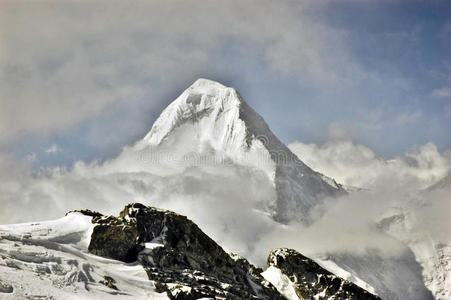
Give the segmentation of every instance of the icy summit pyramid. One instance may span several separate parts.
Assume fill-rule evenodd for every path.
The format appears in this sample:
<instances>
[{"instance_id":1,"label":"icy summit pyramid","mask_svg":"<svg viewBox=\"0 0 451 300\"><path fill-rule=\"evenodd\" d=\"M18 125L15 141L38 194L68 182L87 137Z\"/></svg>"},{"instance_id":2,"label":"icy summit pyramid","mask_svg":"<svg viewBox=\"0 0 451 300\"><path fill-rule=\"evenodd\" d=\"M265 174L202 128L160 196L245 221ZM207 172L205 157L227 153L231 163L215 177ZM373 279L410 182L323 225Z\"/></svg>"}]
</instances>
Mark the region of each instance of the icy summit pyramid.
<instances>
[{"instance_id":1,"label":"icy summit pyramid","mask_svg":"<svg viewBox=\"0 0 451 300\"><path fill-rule=\"evenodd\" d=\"M344 193L343 188L333 180L309 168L278 139L271 131L263 118L248 105L234 88L227 87L217 82L205 79L198 79L164 110L144 139L136 144L135 150L146 151L149 160L158 160L162 169L168 172L195 164L199 165L211 163L231 163L254 168L263 172L267 175L275 189L277 198L272 206L270 213L277 222L288 222L294 219L306 221L306 217L309 210L325 198L339 195Z\"/></svg>"}]
</instances>

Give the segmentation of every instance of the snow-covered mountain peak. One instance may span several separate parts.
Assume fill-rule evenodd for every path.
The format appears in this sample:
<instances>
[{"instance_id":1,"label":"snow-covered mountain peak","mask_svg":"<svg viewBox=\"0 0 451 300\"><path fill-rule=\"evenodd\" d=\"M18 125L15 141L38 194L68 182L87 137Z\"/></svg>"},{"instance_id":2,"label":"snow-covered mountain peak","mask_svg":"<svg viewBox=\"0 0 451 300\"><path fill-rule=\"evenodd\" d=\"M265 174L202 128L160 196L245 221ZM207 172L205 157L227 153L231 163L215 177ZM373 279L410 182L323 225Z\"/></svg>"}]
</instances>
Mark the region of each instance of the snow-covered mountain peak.
<instances>
[{"instance_id":1,"label":"snow-covered mountain peak","mask_svg":"<svg viewBox=\"0 0 451 300\"><path fill-rule=\"evenodd\" d=\"M165 174L174 174L192 166L201 167L206 162L234 164L251 168L266 175L268 179L268 184L272 184L277 196L273 203L266 204L271 209L270 213L277 221L286 222L295 219L307 220L307 215L310 209L315 206L323 199L343 194L345 190L333 180L310 169L276 137L262 117L244 101L235 89L207 79L198 79L164 110L144 139L138 142L134 148L141 156L146 155L153 164L152 171L159 170Z\"/></svg>"},{"instance_id":2,"label":"snow-covered mountain peak","mask_svg":"<svg viewBox=\"0 0 451 300\"><path fill-rule=\"evenodd\" d=\"M187 89L194 92L209 94L213 94L217 93L222 90L231 89L218 82L212 80L201 78L199 78Z\"/></svg>"},{"instance_id":3,"label":"snow-covered mountain peak","mask_svg":"<svg viewBox=\"0 0 451 300\"><path fill-rule=\"evenodd\" d=\"M217 82L206 79L198 79L164 110L153 126L151 131L143 139L152 145L158 145L177 128L187 124L191 124L198 123L203 126L197 126L197 131L208 131L213 127L215 122L219 122L219 126L224 127L231 126L230 123L239 118L239 111L242 101L235 89L227 87ZM199 122L206 117L211 117L208 119L213 119L212 122Z\"/></svg>"}]
</instances>

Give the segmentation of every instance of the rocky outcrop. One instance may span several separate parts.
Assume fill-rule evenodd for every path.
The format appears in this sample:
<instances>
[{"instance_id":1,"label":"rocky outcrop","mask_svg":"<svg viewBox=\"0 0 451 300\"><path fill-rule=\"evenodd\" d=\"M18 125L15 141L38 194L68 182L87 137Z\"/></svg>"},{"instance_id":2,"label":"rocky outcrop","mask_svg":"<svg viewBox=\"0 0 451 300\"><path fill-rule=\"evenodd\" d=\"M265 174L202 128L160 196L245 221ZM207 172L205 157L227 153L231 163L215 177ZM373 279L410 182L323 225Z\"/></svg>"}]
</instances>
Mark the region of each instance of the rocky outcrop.
<instances>
[{"instance_id":1,"label":"rocky outcrop","mask_svg":"<svg viewBox=\"0 0 451 300\"><path fill-rule=\"evenodd\" d=\"M381 299L361 288L329 272L310 259L291 249L278 249L271 252L268 258L268 267L277 268L277 273L290 289L291 293L288 297L285 291L280 290L280 282L268 281L262 275L263 270L252 265L246 259L226 253L216 242L209 237L194 223L186 217L172 212L142 205L138 203L133 203L126 206L118 217L106 216L90 211L80 211L91 217L94 225L88 250L93 254L126 262L138 262L144 267L150 280L154 282L157 292L166 292L169 298L187 300L203 298L228 299L291 299L335 299L342 300ZM117 289L113 278L106 278L100 282L113 289Z\"/></svg>"},{"instance_id":2,"label":"rocky outcrop","mask_svg":"<svg viewBox=\"0 0 451 300\"><path fill-rule=\"evenodd\" d=\"M159 292L166 292L171 299L197 299L205 297L212 298L237 299L284 299L274 287L259 274L263 271L255 267L243 258L233 257L225 252L219 245L210 238L194 223L185 217L172 212L145 206L141 204L128 204L118 217L95 215L92 221L95 225L88 250L94 254L127 262L138 261L144 266L150 280L154 281Z\"/></svg>"},{"instance_id":3,"label":"rocky outcrop","mask_svg":"<svg viewBox=\"0 0 451 300\"><path fill-rule=\"evenodd\" d=\"M88 249L93 254L118 260L126 262L132 262L137 260L138 253L144 249L144 247L138 243L138 230L135 222L128 221L124 219L111 216L94 216L92 222L96 225L93 230L90 243Z\"/></svg>"},{"instance_id":4,"label":"rocky outcrop","mask_svg":"<svg viewBox=\"0 0 451 300\"><path fill-rule=\"evenodd\" d=\"M341 278L326 270L312 260L292 249L281 248L270 252L267 262L267 267L274 267L280 270L280 272L289 278L296 294L299 299L325 299L348 300L375 300L380 298L374 295L354 284Z\"/></svg>"}]
</instances>

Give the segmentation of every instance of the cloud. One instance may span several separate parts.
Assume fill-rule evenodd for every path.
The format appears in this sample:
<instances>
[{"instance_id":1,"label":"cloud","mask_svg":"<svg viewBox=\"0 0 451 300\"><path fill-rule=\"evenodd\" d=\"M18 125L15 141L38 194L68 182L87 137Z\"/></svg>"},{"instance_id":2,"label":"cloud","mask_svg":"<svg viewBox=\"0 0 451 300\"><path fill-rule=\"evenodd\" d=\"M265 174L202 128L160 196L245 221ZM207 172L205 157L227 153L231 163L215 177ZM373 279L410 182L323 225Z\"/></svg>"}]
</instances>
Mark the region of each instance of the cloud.
<instances>
[{"instance_id":1,"label":"cloud","mask_svg":"<svg viewBox=\"0 0 451 300\"><path fill-rule=\"evenodd\" d=\"M78 162L70 169L58 167L34 171L29 163L16 161L9 156L0 156L0 189L2 208L0 215L0 223L18 222L56 218L69 210L88 208L115 215L128 202L137 202L173 210L189 216L230 250L262 258L257 246L270 230L290 235L290 229L274 223L265 212L275 201L275 192L266 175L262 172L232 164L194 165L185 167L170 173L159 173L158 168L147 165L136 156L130 156L127 149L119 157L103 164ZM313 247L309 251L317 250L326 245L326 249L341 247L358 234L361 245L355 250L391 243L388 238L373 228L372 222L385 211L399 203L408 203L406 196L411 191L417 193L418 189L436 182L448 173L451 155L440 154L434 144L426 144L414 152L387 162L378 157L370 148L347 141L332 141L322 146L295 143L289 147L312 167L346 184L370 188L335 202L328 202L327 208L318 208L316 222L307 230L303 230L303 237L298 241L305 241L316 236L317 241L308 243ZM343 235L342 242L332 246L337 234ZM354 216L350 219L345 217L347 210ZM397 243L392 243L397 250Z\"/></svg>"},{"instance_id":2,"label":"cloud","mask_svg":"<svg viewBox=\"0 0 451 300\"><path fill-rule=\"evenodd\" d=\"M207 2L191 1L136 1L124 3L107 1L85 2L68 2L52 1L37 3L2 1L0 12L0 106L0 142L9 142L32 133L44 133L62 132L115 106L126 103L125 107L130 110L159 105L158 93L191 81L203 73L219 73L235 63L241 71L260 65L276 76L291 76L311 85L335 84L344 80L351 82L366 75L347 54L344 32L322 24L304 12L304 1L294 3L287 1L211 1ZM218 54L235 51L235 58L218 58ZM335 46L331 49L328 45L333 42Z\"/></svg>"},{"instance_id":3,"label":"cloud","mask_svg":"<svg viewBox=\"0 0 451 300\"><path fill-rule=\"evenodd\" d=\"M34 172L29 164L16 162L9 157L0 157L1 181L0 185L2 209L0 213L0 223L19 222L57 218L70 210L87 208L115 215L129 202L138 202L172 210L188 216L197 223L209 234L213 236L230 250L239 251L243 254L252 252L257 239L276 223L261 211L275 200L275 192L266 175L262 172L234 165L217 165L212 168L190 167L179 173L163 176L146 172L112 172L110 165L85 164L79 161L71 170L55 168ZM246 230L242 230L244 220L251 220L246 226ZM8 168L13 168L14 172L7 172Z\"/></svg>"},{"instance_id":4,"label":"cloud","mask_svg":"<svg viewBox=\"0 0 451 300\"><path fill-rule=\"evenodd\" d=\"M300 142L296 142L289 145L289 147L298 157L315 170L325 174L327 174L343 184L362 188L371 188L383 186L388 182L393 181L401 185L408 184L410 186L415 185L419 188L425 188L445 176L449 172L451 165L451 160L448 152L443 154L439 153L436 146L432 143L428 143L418 148L417 151L387 160L380 157L371 149L363 145L355 144L350 140L332 140L322 145L310 144L304 144Z\"/></svg>"},{"instance_id":5,"label":"cloud","mask_svg":"<svg viewBox=\"0 0 451 300\"><path fill-rule=\"evenodd\" d=\"M438 175L445 171L436 163L449 163L450 155L439 154L434 144L423 145L417 152L405 154L400 162L386 165L371 149L360 145L331 141L328 146L310 146L315 151L307 152L316 157L320 166L332 165L328 170L342 172L345 177L361 183L370 182L371 189L357 191L337 199L329 199L311 212L312 223L308 225L295 223L283 225L272 220L268 212L276 199L275 189L264 172L232 164L212 164L187 166L176 172L158 174L158 169L143 167L143 161L132 157L123 158L129 154L127 149L117 158L102 164L77 162L71 169L55 168L33 171L29 163L14 161L12 157L0 156L0 192L1 198L0 223L43 220L57 218L70 210L88 208L116 216L126 203L137 202L175 211L187 216L216 241L227 250L249 258L253 263L263 266L269 250L280 247L291 247L310 257L331 259L380 291L388 289L401 271L408 284L404 287L398 286L392 290L408 291L413 286L417 289L425 289L419 261L424 267L432 262L431 257L418 250L427 247L433 249L438 245L449 243L451 223L448 216L451 187L450 183L441 184L439 189L419 191L420 186L438 181ZM394 168L398 168L401 176L393 176ZM363 266L372 272L359 271ZM429 254L435 259L435 250ZM342 154L349 158L344 162ZM326 149L331 158L327 160ZM387 264L396 268L385 268ZM124 162L128 168L124 170Z\"/></svg>"},{"instance_id":6,"label":"cloud","mask_svg":"<svg viewBox=\"0 0 451 300\"><path fill-rule=\"evenodd\" d=\"M50 154L55 154L63 150L57 145L56 144L52 144L49 148L45 149L44 150L45 153Z\"/></svg>"}]
</instances>

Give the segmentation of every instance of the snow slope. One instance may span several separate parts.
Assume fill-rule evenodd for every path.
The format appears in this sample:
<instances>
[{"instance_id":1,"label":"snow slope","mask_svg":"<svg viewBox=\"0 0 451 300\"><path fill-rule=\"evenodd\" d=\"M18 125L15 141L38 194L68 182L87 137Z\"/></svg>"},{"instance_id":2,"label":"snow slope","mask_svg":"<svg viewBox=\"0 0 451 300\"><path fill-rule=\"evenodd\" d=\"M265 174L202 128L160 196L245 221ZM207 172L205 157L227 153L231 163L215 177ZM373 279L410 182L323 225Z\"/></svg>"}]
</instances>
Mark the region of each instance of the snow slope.
<instances>
[{"instance_id":1,"label":"snow slope","mask_svg":"<svg viewBox=\"0 0 451 300\"><path fill-rule=\"evenodd\" d=\"M114 295L116 299L168 299L166 295L155 293L153 284L148 278L142 266L138 264L129 264L92 255L87 252L92 226L90 217L75 212L55 221L0 226L0 299L110 299ZM108 287L98 282L105 280L105 275L115 279L114 285L119 289L117 290Z\"/></svg>"}]
</instances>

